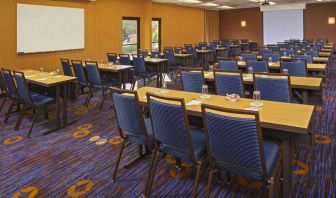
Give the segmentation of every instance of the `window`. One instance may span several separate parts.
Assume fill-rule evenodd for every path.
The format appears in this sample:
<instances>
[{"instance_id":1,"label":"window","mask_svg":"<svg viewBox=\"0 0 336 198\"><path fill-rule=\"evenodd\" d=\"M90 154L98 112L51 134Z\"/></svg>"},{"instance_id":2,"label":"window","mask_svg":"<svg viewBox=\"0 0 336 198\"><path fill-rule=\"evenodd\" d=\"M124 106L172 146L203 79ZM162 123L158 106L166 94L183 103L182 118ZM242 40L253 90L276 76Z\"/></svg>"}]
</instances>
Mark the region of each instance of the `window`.
<instances>
[{"instance_id":1,"label":"window","mask_svg":"<svg viewBox=\"0 0 336 198\"><path fill-rule=\"evenodd\" d=\"M137 53L137 51L140 47L140 18L138 17L123 17L122 20L122 52L127 54L136 53Z\"/></svg>"},{"instance_id":2,"label":"window","mask_svg":"<svg viewBox=\"0 0 336 198\"><path fill-rule=\"evenodd\" d=\"M152 50L155 51L160 51L161 49L161 19L159 18L153 18L152 21Z\"/></svg>"}]
</instances>

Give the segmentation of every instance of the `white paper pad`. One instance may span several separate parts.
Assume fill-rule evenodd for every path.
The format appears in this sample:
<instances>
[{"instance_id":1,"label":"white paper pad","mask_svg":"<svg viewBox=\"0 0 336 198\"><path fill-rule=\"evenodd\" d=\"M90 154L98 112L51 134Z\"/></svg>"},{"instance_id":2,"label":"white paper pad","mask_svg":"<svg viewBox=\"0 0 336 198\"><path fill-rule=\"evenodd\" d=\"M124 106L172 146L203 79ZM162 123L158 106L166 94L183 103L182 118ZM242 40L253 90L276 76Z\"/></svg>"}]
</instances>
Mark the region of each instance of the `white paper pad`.
<instances>
[{"instance_id":1,"label":"white paper pad","mask_svg":"<svg viewBox=\"0 0 336 198\"><path fill-rule=\"evenodd\" d=\"M185 105L187 106L197 106L202 104L202 101L198 100L192 100Z\"/></svg>"}]
</instances>

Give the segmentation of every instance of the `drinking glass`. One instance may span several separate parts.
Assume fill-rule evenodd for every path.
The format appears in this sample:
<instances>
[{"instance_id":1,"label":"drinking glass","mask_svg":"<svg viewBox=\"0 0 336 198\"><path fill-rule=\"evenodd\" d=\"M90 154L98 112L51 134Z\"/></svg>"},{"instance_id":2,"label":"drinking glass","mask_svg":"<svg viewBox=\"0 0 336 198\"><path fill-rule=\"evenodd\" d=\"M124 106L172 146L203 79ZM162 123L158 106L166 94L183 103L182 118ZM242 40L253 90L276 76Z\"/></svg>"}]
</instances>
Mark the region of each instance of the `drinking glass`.
<instances>
[{"instance_id":1,"label":"drinking glass","mask_svg":"<svg viewBox=\"0 0 336 198\"><path fill-rule=\"evenodd\" d=\"M158 61L158 54L155 54L155 57Z\"/></svg>"},{"instance_id":2,"label":"drinking glass","mask_svg":"<svg viewBox=\"0 0 336 198\"><path fill-rule=\"evenodd\" d=\"M208 85L202 85L202 95L199 97L204 98L209 98L210 96L208 94Z\"/></svg>"},{"instance_id":3,"label":"drinking glass","mask_svg":"<svg viewBox=\"0 0 336 198\"><path fill-rule=\"evenodd\" d=\"M253 68L252 67L248 67L248 74L249 76L253 76Z\"/></svg>"},{"instance_id":4,"label":"drinking glass","mask_svg":"<svg viewBox=\"0 0 336 198\"><path fill-rule=\"evenodd\" d=\"M283 68L282 73L288 75L288 69L284 69Z\"/></svg>"},{"instance_id":5,"label":"drinking glass","mask_svg":"<svg viewBox=\"0 0 336 198\"><path fill-rule=\"evenodd\" d=\"M44 68L42 66L40 69L41 74L42 73L44 73Z\"/></svg>"},{"instance_id":6,"label":"drinking glass","mask_svg":"<svg viewBox=\"0 0 336 198\"><path fill-rule=\"evenodd\" d=\"M169 92L167 89L167 83L168 82L164 81L162 83L162 90L161 88L160 93L165 93Z\"/></svg>"},{"instance_id":7,"label":"drinking glass","mask_svg":"<svg viewBox=\"0 0 336 198\"><path fill-rule=\"evenodd\" d=\"M268 58L269 62L273 62L272 57L270 57Z\"/></svg>"},{"instance_id":8,"label":"drinking glass","mask_svg":"<svg viewBox=\"0 0 336 198\"><path fill-rule=\"evenodd\" d=\"M60 69L57 69L56 71L57 75L60 75Z\"/></svg>"},{"instance_id":9,"label":"drinking glass","mask_svg":"<svg viewBox=\"0 0 336 198\"><path fill-rule=\"evenodd\" d=\"M283 53L284 57L287 57L287 52L285 52Z\"/></svg>"},{"instance_id":10,"label":"drinking glass","mask_svg":"<svg viewBox=\"0 0 336 198\"><path fill-rule=\"evenodd\" d=\"M261 101L260 92L261 91L253 91L253 101L254 102L250 103L252 107L253 106L258 108L261 107L263 105Z\"/></svg>"},{"instance_id":11,"label":"drinking glass","mask_svg":"<svg viewBox=\"0 0 336 198\"><path fill-rule=\"evenodd\" d=\"M214 67L215 66L211 65L209 67L209 71L212 72Z\"/></svg>"}]
</instances>

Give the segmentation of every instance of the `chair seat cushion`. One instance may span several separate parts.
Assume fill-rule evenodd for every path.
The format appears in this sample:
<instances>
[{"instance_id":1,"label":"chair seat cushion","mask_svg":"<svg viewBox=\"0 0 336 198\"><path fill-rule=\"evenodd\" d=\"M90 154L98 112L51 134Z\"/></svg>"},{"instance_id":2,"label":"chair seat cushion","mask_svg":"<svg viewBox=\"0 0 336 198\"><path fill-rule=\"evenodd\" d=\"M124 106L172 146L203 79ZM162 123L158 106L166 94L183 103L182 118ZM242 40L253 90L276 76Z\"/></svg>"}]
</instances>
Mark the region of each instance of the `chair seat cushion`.
<instances>
[{"instance_id":1,"label":"chair seat cushion","mask_svg":"<svg viewBox=\"0 0 336 198\"><path fill-rule=\"evenodd\" d=\"M192 139L194 154L196 160L200 160L206 152L205 134L204 133L202 129L194 128L190 128ZM161 147L164 152L172 155L175 157L180 158L187 161L191 161L192 160L190 157L188 148L178 148L163 144L162 143Z\"/></svg>"},{"instance_id":2,"label":"chair seat cushion","mask_svg":"<svg viewBox=\"0 0 336 198\"><path fill-rule=\"evenodd\" d=\"M268 141L264 141L264 150L266 165L266 171L268 176L271 176L271 174L278 159L279 154L279 150L278 145L272 142Z\"/></svg>"},{"instance_id":3,"label":"chair seat cushion","mask_svg":"<svg viewBox=\"0 0 336 198\"><path fill-rule=\"evenodd\" d=\"M54 98L49 96L43 95L37 94L39 95L37 95L33 97L32 96L32 100L35 106L40 107L47 105L49 105L55 103L55 99Z\"/></svg>"},{"instance_id":4,"label":"chair seat cushion","mask_svg":"<svg viewBox=\"0 0 336 198\"><path fill-rule=\"evenodd\" d=\"M137 143L137 144L146 145L147 143L144 136L142 135L131 133L127 131L124 132L124 133L127 138L131 141ZM153 137L152 126L150 118L146 118L148 119L144 119L145 124L147 131L147 132L149 139L149 140L152 144L154 139Z\"/></svg>"}]
</instances>

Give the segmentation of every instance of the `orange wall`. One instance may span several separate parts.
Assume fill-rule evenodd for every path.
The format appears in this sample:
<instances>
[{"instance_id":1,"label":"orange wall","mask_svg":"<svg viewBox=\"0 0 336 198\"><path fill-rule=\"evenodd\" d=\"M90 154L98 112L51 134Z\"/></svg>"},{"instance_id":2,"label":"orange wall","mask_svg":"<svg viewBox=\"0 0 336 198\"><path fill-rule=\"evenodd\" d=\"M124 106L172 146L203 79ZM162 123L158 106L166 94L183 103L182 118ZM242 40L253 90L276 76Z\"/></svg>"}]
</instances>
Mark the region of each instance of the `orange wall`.
<instances>
[{"instance_id":1,"label":"orange wall","mask_svg":"<svg viewBox=\"0 0 336 198\"><path fill-rule=\"evenodd\" d=\"M151 23L151 10L153 13L153 17L158 17L162 18L162 45L178 46L188 42L197 43L204 39L204 10L179 6L152 3L151 0L99 0L93 3L89 3L85 0L7 0L1 1L0 12L0 42L2 46L0 49L0 67L15 69L33 68L37 69L43 67L47 70L55 69L60 67L60 63L59 58L79 59L84 60L88 58L99 61L103 58L106 60L106 52L113 52L121 53L122 28L122 16L130 16L141 17L141 47L144 48L150 46L151 28L147 26ZM16 55L16 3L21 3L45 5L85 8L85 49L79 50L59 52L19 55Z\"/></svg>"},{"instance_id":2,"label":"orange wall","mask_svg":"<svg viewBox=\"0 0 336 198\"><path fill-rule=\"evenodd\" d=\"M205 13L205 41L210 42L214 41L215 40L219 40L219 11L206 10Z\"/></svg>"},{"instance_id":3,"label":"orange wall","mask_svg":"<svg viewBox=\"0 0 336 198\"><path fill-rule=\"evenodd\" d=\"M182 46L187 43L194 44L204 40L204 34L205 14L204 9L194 8L157 3L153 3L153 17L157 18L161 18L161 28L162 32L161 37L161 42L162 50L164 46Z\"/></svg>"}]
</instances>

